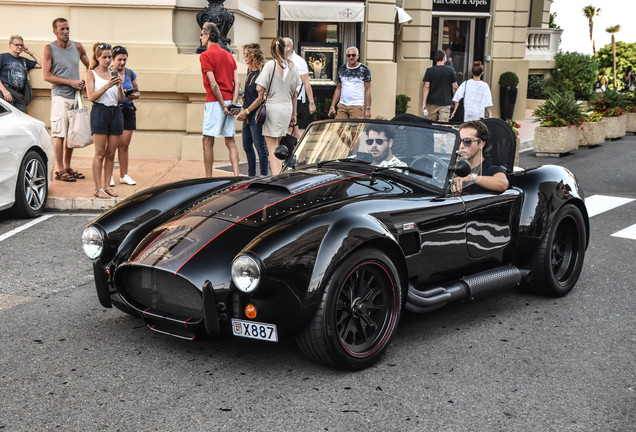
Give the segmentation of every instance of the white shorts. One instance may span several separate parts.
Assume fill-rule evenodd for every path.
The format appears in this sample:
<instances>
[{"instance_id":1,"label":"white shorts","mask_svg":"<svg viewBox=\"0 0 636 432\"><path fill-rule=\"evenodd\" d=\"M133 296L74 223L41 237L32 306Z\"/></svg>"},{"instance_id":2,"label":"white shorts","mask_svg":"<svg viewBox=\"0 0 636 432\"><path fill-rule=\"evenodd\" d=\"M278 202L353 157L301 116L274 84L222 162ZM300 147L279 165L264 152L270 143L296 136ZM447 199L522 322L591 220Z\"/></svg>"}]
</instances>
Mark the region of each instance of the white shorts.
<instances>
[{"instance_id":1,"label":"white shorts","mask_svg":"<svg viewBox=\"0 0 636 432\"><path fill-rule=\"evenodd\" d=\"M226 137L233 137L235 133L235 120L236 116L231 115L227 116L224 112L219 101L205 103L203 125L203 135L213 137L217 137L221 136ZM224 104L229 105L232 100L227 100Z\"/></svg>"},{"instance_id":2,"label":"white shorts","mask_svg":"<svg viewBox=\"0 0 636 432\"><path fill-rule=\"evenodd\" d=\"M68 126L68 121L67 112L73 108L76 99L71 99L55 95L51 95L51 114L50 118L51 124L51 137L54 138L58 137L65 138L67 134Z\"/></svg>"}]
</instances>

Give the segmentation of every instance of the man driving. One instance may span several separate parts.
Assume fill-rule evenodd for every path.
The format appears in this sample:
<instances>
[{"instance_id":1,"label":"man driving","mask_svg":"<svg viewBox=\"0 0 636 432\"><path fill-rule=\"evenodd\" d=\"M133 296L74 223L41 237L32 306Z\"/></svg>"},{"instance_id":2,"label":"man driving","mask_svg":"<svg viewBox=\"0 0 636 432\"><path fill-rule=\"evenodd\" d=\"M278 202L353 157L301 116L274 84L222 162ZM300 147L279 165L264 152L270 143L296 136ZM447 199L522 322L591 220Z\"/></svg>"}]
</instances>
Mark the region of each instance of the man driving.
<instances>
[{"instance_id":1,"label":"man driving","mask_svg":"<svg viewBox=\"0 0 636 432\"><path fill-rule=\"evenodd\" d=\"M366 142L368 151L372 157L372 165L383 167L407 166L408 165L393 155L392 150L393 140L393 136L391 128L387 126L378 124L372 124L367 127L367 137Z\"/></svg>"},{"instance_id":2,"label":"man driving","mask_svg":"<svg viewBox=\"0 0 636 432\"><path fill-rule=\"evenodd\" d=\"M452 195L457 195L469 193L480 193L489 191L502 192L508 188L509 184L506 174L506 170L503 166L491 164L483 159L483 148L486 146L488 138L488 130L485 124L480 121L470 121L462 124L459 131L461 137L459 150L462 155L461 159L468 161L471 167L471 173L465 177L455 177L451 186Z\"/></svg>"}]
</instances>

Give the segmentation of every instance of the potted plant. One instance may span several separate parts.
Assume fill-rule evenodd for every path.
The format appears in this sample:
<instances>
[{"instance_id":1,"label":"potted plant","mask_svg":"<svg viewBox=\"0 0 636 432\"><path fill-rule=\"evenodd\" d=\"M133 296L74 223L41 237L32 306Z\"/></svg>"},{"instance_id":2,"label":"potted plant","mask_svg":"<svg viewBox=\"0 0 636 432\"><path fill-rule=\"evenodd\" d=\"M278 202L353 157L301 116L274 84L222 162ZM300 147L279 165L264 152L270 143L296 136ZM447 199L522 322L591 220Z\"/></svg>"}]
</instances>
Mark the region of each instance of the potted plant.
<instances>
[{"instance_id":1,"label":"potted plant","mask_svg":"<svg viewBox=\"0 0 636 432\"><path fill-rule=\"evenodd\" d=\"M405 94L400 94L396 95L396 105L395 114L398 115L396 114L406 113L408 109L411 98Z\"/></svg>"},{"instance_id":2,"label":"potted plant","mask_svg":"<svg viewBox=\"0 0 636 432\"><path fill-rule=\"evenodd\" d=\"M584 122L584 115L580 106L575 99L571 92L563 93L552 93L547 100L536 109L533 114L536 120L540 121L540 126L535 129L534 134L534 149L537 156L558 156L577 149L579 144L578 132L580 127Z\"/></svg>"},{"instance_id":3,"label":"potted plant","mask_svg":"<svg viewBox=\"0 0 636 432\"><path fill-rule=\"evenodd\" d=\"M511 120L513 116L518 92L519 77L513 72L508 71L501 74L499 79L500 91L499 95L501 118L504 120Z\"/></svg>"},{"instance_id":4,"label":"potted plant","mask_svg":"<svg viewBox=\"0 0 636 432\"><path fill-rule=\"evenodd\" d=\"M520 141L519 136L519 129L521 126L520 124L513 120L505 120L506 124L510 127L515 135L516 146L515 155L515 159L514 164L518 166L519 160Z\"/></svg>"},{"instance_id":5,"label":"potted plant","mask_svg":"<svg viewBox=\"0 0 636 432\"><path fill-rule=\"evenodd\" d=\"M606 133L604 123L601 121L603 117L598 113L592 112L585 115L585 123L581 127L582 135L582 139L579 146L585 146L589 147L599 145L605 141Z\"/></svg>"},{"instance_id":6,"label":"potted plant","mask_svg":"<svg viewBox=\"0 0 636 432\"><path fill-rule=\"evenodd\" d=\"M590 99L589 105L592 109L603 117L602 121L605 125L607 139L616 139L626 135L627 118L623 115L628 105L628 95L619 93L609 88L601 93L594 93Z\"/></svg>"}]
</instances>

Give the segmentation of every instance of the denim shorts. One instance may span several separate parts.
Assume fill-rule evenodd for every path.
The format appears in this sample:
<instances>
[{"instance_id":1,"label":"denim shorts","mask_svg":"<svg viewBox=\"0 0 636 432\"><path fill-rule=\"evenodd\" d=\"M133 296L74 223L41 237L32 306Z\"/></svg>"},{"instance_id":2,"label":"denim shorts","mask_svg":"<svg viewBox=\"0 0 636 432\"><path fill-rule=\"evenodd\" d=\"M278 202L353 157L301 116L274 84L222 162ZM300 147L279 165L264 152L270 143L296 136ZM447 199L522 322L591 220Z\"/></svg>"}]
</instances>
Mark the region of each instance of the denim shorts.
<instances>
[{"instance_id":1,"label":"denim shorts","mask_svg":"<svg viewBox=\"0 0 636 432\"><path fill-rule=\"evenodd\" d=\"M91 109L91 130L92 134L122 135L124 123L122 111L119 105L113 106L108 106L95 102Z\"/></svg>"}]
</instances>

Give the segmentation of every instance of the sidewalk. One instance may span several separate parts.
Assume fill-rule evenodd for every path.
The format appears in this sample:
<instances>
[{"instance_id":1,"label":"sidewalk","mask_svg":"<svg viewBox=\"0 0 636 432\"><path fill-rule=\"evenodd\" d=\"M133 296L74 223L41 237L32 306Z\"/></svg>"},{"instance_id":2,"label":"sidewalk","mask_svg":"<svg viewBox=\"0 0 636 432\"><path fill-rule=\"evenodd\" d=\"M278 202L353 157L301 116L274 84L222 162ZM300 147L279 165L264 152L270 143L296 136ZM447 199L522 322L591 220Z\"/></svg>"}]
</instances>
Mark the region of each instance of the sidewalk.
<instances>
[{"instance_id":1,"label":"sidewalk","mask_svg":"<svg viewBox=\"0 0 636 432\"><path fill-rule=\"evenodd\" d=\"M202 161L198 161L162 158L130 158L129 165L129 175L138 183L133 186L119 183L119 168L117 163L114 170L115 188L120 197L108 199L102 199L94 197L94 183L92 175L92 156L74 156L73 161L73 169L83 173L86 178L75 182L64 182L54 179L50 185L46 209L57 211L96 211L101 212L112 207L124 199L138 192L153 186L189 178L197 178L204 177L204 167ZM521 126L519 130L521 151L532 148L533 144L534 129L538 124L530 119L531 112L527 111L526 116L529 120L517 121ZM215 161L213 176L230 176L231 172L229 161ZM248 173L246 163L242 160L240 172L244 174Z\"/></svg>"}]
</instances>

